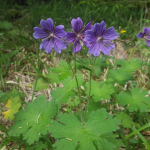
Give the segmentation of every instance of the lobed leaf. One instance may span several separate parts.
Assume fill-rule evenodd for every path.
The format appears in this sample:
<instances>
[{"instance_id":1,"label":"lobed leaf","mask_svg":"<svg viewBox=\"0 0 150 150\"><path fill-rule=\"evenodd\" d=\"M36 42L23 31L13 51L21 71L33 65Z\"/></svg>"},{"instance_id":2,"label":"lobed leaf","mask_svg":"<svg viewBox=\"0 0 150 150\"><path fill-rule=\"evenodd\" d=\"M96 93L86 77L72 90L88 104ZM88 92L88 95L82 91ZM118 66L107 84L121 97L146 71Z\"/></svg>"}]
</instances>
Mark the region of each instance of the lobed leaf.
<instances>
[{"instance_id":1,"label":"lobed leaf","mask_svg":"<svg viewBox=\"0 0 150 150\"><path fill-rule=\"evenodd\" d=\"M119 112L121 113L118 113L117 112L116 117L121 120L121 125L122 123L123 127L127 128L131 128L132 125L134 125L134 123L131 117L125 113L123 112Z\"/></svg>"},{"instance_id":2,"label":"lobed leaf","mask_svg":"<svg viewBox=\"0 0 150 150\"><path fill-rule=\"evenodd\" d=\"M52 122L51 118L53 118L56 114L58 109L57 108L54 101L48 102L50 101L46 101L46 97L43 95L41 95L38 97L31 103L26 104L25 110L22 110L18 112L15 116L15 121L14 125L10 127L9 132L8 131L9 136L20 136L21 133L23 136L23 138L25 141L26 139L28 144L32 144L35 142L33 141L38 141L40 136L42 135L46 135L48 132L48 127L51 123Z\"/></svg>"},{"instance_id":3,"label":"lobed leaf","mask_svg":"<svg viewBox=\"0 0 150 150\"><path fill-rule=\"evenodd\" d=\"M51 91L51 95L53 99L59 106L60 107L61 102L66 103L68 102L69 97L73 96L72 97L76 96L75 95L75 90L73 89L78 87L77 86L75 78L71 79L73 78L70 76L68 78L61 81L61 83L62 83L64 87L60 87L56 88L56 90ZM84 80L83 81L82 76L81 74L77 76L79 86L81 86L81 84L82 84Z\"/></svg>"},{"instance_id":4,"label":"lobed leaf","mask_svg":"<svg viewBox=\"0 0 150 150\"><path fill-rule=\"evenodd\" d=\"M144 96L148 94L148 91L144 90L142 90L138 87L135 88L132 88L131 91L123 91L119 93L116 97L117 97L117 100L119 104L124 106L127 105L127 109L131 112L140 110L142 112L148 112L150 109L149 105L146 104L150 104L150 98L148 97L146 97Z\"/></svg>"},{"instance_id":5,"label":"lobed leaf","mask_svg":"<svg viewBox=\"0 0 150 150\"><path fill-rule=\"evenodd\" d=\"M127 81L132 80L133 80L133 78L132 71L131 73L128 69L124 68L118 68L120 69L110 70L107 75L108 76L108 80L112 79L110 80L113 80L110 82L114 83L125 84Z\"/></svg>"},{"instance_id":6,"label":"lobed leaf","mask_svg":"<svg viewBox=\"0 0 150 150\"><path fill-rule=\"evenodd\" d=\"M103 82L96 83L98 82L95 81L91 81L91 95L93 95L93 98L95 102L101 101L101 99L105 99L110 100L110 96L113 92L114 94L114 88L112 84L107 84ZM87 90L86 88L86 92L87 96L89 93L90 85L89 81L88 84L86 86Z\"/></svg>"},{"instance_id":7,"label":"lobed leaf","mask_svg":"<svg viewBox=\"0 0 150 150\"><path fill-rule=\"evenodd\" d=\"M68 63L63 60L61 60L59 66L54 68L52 68L49 70L55 73L59 74L59 80L63 80L63 79L67 78L67 77L72 75L72 72L70 66L67 64Z\"/></svg>"},{"instance_id":8,"label":"lobed leaf","mask_svg":"<svg viewBox=\"0 0 150 150\"><path fill-rule=\"evenodd\" d=\"M116 118L113 118L113 116L108 114L107 113L105 109L99 109L96 111L91 113L89 117L89 120L85 123L84 127L80 122L72 113L70 114L59 114L59 120L58 118L59 123L55 121L53 123L49 128L49 130L52 134L52 136L56 139L58 139L56 143L52 146L57 148L55 149L58 150L68 150L66 149L73 150L96 150L95 144L102 149L106 149L108 145L103 144L103 142L108 143L110 144L112 148L110 149L115 150L119 150L119 146L118 148L114 143L115 140L117 144L118 139L117 141L113 135L108 141L108 137L104 136L106 134L112 135L112 132L117 130L119 128L118 125L120 124L120 120ZM97 144L100 143L101 141L101 144Z\"/></svg>"}]
</instances>

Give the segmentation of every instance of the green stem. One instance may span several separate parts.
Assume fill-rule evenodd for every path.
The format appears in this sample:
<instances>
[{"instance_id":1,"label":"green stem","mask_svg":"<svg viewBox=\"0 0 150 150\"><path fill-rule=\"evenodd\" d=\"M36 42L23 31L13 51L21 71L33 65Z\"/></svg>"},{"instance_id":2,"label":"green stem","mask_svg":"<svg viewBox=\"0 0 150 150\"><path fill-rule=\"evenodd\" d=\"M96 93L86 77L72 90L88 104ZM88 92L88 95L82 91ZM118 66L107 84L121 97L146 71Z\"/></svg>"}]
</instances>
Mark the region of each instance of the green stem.
<instances>
[{"instance_id":1,"label":"green stem","mask_svg":"<svg viewBox=\"0 0 150 150\"><path fill-rule=\"evenodd\" d=\"M90 94L91 94L91 71L90 71L90 75L89 75L89 83L90 83L90 85L89 85L89 94L87 99L86 110L85 110L85 113L88 111L88 106L90 101ZM90 65L94 65L95 62L96 60L96 57L92 57L92 60L90 62L92 63ZM86 115L86 114L85 115Z\"/></svg>"},{"instance_id":2,"label":"green stem","mask_svg":"<svg viewBox=\"0 0 150 150\"><path fill-rule=\"evenodd\" d=\"M82 102L80 93L79 86L76 74L76 52L75 54L75 65L74 74L77 86L78 94L80 102L80 114L81 122L84 126L84 120L82 106Z\"/></svg>"}]
</instances>

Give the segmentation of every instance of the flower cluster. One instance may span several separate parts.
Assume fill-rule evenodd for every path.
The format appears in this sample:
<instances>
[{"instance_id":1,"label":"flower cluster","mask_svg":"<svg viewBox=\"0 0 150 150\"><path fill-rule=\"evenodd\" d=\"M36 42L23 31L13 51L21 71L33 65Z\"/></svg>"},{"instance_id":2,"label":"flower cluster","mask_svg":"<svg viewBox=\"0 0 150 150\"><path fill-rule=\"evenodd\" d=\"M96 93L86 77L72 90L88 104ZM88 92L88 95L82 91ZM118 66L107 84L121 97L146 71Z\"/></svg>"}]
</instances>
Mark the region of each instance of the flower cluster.
<instances>
[{"instance_id":1,"label":"flower cluster","mask_svg":"<svg viewBox=\"0 0 150 150\"><path fill-rule=\"evenodd\" d=\"M80 51L82 46L84 45L89 48L89 53L95 55L93 56L98 56L102 50L104 55L109 55L111 50L116 46L109 40L115 40L118 36L119 34L115 32L115 31L114 27L109 27L111 28L106 29L106 24L103 20L101 23L95 23L93 27L90 21L86 26L83 26L83 21L79 17L76 19L72 19L71 23L72 27L72 32L68 32L66 33L64 29L64 25L59 25L55 27L54 27L52 18L48 18L46 22L43 18L40 23L40 24L42 28L36 27L34 27L34 31L33 35L35 39L43 39L40 45L40 49L45 49L46 53L50 53L53 47L58 53L61 53L61 50L67 48L67 44L65 43L73 43L72 47L74 52L76 53ZM150 46L150 28L146 27L144 29L144 33L140 32L138 33L137 37L140 38L144 38L147 44L147 46Z\"/></svg>"}]
</instances>

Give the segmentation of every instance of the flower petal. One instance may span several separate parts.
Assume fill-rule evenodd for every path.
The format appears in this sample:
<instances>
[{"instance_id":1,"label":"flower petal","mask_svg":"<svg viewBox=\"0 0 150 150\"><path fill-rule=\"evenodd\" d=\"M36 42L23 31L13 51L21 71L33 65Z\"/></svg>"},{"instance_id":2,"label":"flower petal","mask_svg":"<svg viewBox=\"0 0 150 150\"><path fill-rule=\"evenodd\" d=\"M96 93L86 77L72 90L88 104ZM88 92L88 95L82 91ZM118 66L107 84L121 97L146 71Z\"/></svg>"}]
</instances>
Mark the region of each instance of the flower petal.
<instances>
[{"instance_id":1,"label":"flower petal","mask_svg":"<svg viewBox=\"0 0 150 150\"><path fill-rule=\"evenodd\" d=\"M79 40L76 40L73 45L73 52L75 52L75 53L80 51L81 49L81 45Z\"/></svg>"},{"instance_id":2,"label":"flower petal","mask_svg":"<svg viewBox=\"0 0 150 150\"><path fill-rule=\"evenodd\" d=\"M97 37L98 36L102 36L102 35L104 32L106 28L106 24L103 20L101 23L96 23L94 26L94 31Z\"/></svg>"},{"instance_id":3,"label":"flower petal","mask_svg":"<svg viewBox=\"0 0 150 150\"><path fill-rule=\"evenodd\" d=\"M82 22L81 18L78 17L77 19L72 19L71 23L73 28L71 29L73 30L77 33L79 33L81 30L83 26L83 22Z\"/></svg>"},{"instance_id":4,"label":"flower petal","mask_svg":"<svg viewBox=\"0 0 150 150\"><path fill-rule=\"evenodd\" d=\"M101 50L100 49L100 42L95 41L91 46L88 52L91 54L93 54L95 57L99 55Z\"/></svg>"},{"instance_id":5,"label":"flower petal","mask_svg":"<svg viewBox=\"0 0 150 150\"><path fill-rule=\"evenodd\" d=\"M49 41L46 39L45 39L41 42L40 47L40 49L45 49L46 48Z\"/></svg>"},{"instance_id":6,"label":"flower petal","mask_svg":"<svg viewBox=\"0 0 150 150\"><path fill-rule=\"evenodd\" d=\"M136 36L139 38L143 38L144 36L144 35L140 30L139 32Z\"/></svg>"},{"instance_id":7,"label":"flower petal","mask_svg":"<svg viewBox=\"0 0 150 150\"><path fill-rule=\"evenodd\" d=\"M86 30L93 30L93 24L92 26L90 21L85 27L83 31L80 33L84 34Z\"/></svg>"},{"instance_id":8,"label":"flower petal","mask_svg":"<svg viewBox=\"0 0 150 150\"><path fill-rule=\"evenodd\" d=\"M64 30L64 25L58 25L56 28L55 26L54 35L60 38L64 38L66 36L66 32Z\"/></svg>"},{"instance_id":9,"label":"flower petal","mask_svg":"<svg viewBox=\"0 0 150 150\"><path fill-rule=\"evenodd\" d=\"M150 47L150 40L145 40L147 44L148 47Z\"/></svg>"},{"instance_id":10,"label":"flower petal","mask_svg":"<svg viewBox=\"0 0 150 150\"><path fill-rule=\"evenodd\" d=\"M77 35L71 32L67 32L67 34L65 40L67 43L70 43L74 41L77 36L75 36Z\"/></svg>"},{"instance_id":11,"label":"flower petal","mask_svg":"<svg viewBox=\"0 0 150 150\"><path fill-rule=\"evenodd\" d=\"M89 30L84 33L86 34L84 40L85 42L90 44L95 41L97 40L97 39L93 31L91 31Z\"/></svg>"},{"instance_id":12,"label":"flower petal","mask_svg":"<svg viewBox=\"0 0 150 150\"><path fill-rule=\"evenodd\" d=\"M105 39L109 40L113 40L117 38L119 35L119 34L115 32L114 27L111 27L106 30L104 32L102 37Z\"/></svg>"},{"instance_id":13,"label":"flower petal","mask_svg":"<svg viewBox=\"0 0 150 150\"><path fill-rule=\"evenodd\" d=\"M145 27L144 30L144 34L147 35L150 33L150 28L149 27Z\"/></svg>"},{"instance_id":14,"label":"flower petal","mask_svg":"<svg viewBox=\"0 0 150 150\"><path fill-rule=\"evenodd\" d=\"M59 53L61 53L61 49L66 49L67 47L67 45L60 39L55 37L54 40L54 49Z\"/></svg>"},{"instance_id":15,"label":"flower petal","mask_svg":"<svg viewBox=\"0 0 150 150\"><path fill-rule=\"evenodd\" d=\"M53 45L53 39L51 37L50 40L48 42L47 46L45 48L46 53L50 53L52 49Z\"/></svg>"},{"instance_id":16,"label":"flower petal","mask_svg":"<svg viewBox=\"0 0 150 150\"><path fill-rule=\"evenodd\" d=\"M51 32L52 32L54 27L53 24L53 20L50 18L48 18L47 21L43 20L43 18L40 22L40 26L41 25L43 29L45 29Z\"/></svg>"},{"instance_id":17,"label":"flower petal","mask_svg":"<svg viewBox=\"0 0 150 150\"><path fill-rule=\"evenodd\" d=\"M36 39L42 39L48 37L49 35L47 32L42 29L38 27L35 27L33 28L35 32L33 33L33 37Z\"/></svg>"},{"instance_id":18,"label":"flower petal","mask_svg":"<svg viewBox=\"0 0 150 150\"><path fill-rule=\"evenodd\" d=\"M105 55L109 55L111 50L116 46L111 42L109 41L103 41L103 43L101 43L101 50L104 54Z\"/></svg>"}]
</instances>

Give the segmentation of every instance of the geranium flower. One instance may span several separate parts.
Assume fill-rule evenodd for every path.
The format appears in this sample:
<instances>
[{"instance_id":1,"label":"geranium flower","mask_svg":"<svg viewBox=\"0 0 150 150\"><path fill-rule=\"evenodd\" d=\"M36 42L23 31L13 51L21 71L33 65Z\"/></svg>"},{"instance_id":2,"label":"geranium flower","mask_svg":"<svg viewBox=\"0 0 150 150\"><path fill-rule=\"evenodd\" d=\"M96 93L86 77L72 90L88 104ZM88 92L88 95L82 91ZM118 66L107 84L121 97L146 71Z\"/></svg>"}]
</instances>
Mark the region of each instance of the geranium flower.
<instances>
[{"instance_id":1,"label":"geranium flower","mask_svg":"<svg viewBox=\"0 0 150 150\"><path fill-rule=\"evenodd\" d=\"M144 41L148 44L146 45L150 47L150 28L149 27L145 27L144 29L144 33L143 34L140 30L139 32L136 36L139 38L142 38L146 40Z\"/></svg>"},{"instance_id":2,"label":"geranium flower","mask_svg":"<svg viewBox=\"0 0 150 150\"><path fill-rule=\"evenodd\" d=\"M115 32L115 31L114 27L109 27L111 28L106 29L106 24L103 20L101 23L96 23L94 26L94 31L86 31L85 33L86 35L84 39L85 42L91 45L89 49L89 53L95 55L93 56L98 56L100 53L101 50L105 55L109 55L110 51L116 46L109 40L113 40L117 38L119 34Z\"/></svg>"},{"instance_id":3,"label":"geranium flower","mask_svg":"<svg viewBox=\"0 0 150 150\"><path fill-rule=\"evenodd\" d=\"M36 27L33 28L35 32L33 33L33 37L36 39L43 39L43 40L40 45L40 49L45 49L46 53L50 53L53 47L54 47L55 50L59 53L61 53L61 49L66 49L67 47L67 45L62 41L62 37L63 39L66 35L66 32L64 31L64 27L63 25L59 25L54 28L53 24L53 20L50 18L48 18L47 21L46 21L42 19L40 22L40 24L42 28Z\"/></svg>"},{"instance_id":4,"label":"geranium flower","mask_svg":"<svg viewBox=\"0 0 150 150\"><path fill-rule=\"evenodd\" d=\"M81 19L79 17L76 19L72 19L71 23L72 27L72 32L67 32L66 39L64 40L68 43L72 43L73 41L73 52L79 52L81 50L81 46L83 46L83 44L88 47L89 45L83 40L85 36L85 31L90 30L94 29L92 28L94 27L90 24L92 23L90 22L84 27L83 28L83 23Z\"/></svg>"}]
</instances>

